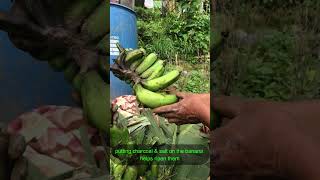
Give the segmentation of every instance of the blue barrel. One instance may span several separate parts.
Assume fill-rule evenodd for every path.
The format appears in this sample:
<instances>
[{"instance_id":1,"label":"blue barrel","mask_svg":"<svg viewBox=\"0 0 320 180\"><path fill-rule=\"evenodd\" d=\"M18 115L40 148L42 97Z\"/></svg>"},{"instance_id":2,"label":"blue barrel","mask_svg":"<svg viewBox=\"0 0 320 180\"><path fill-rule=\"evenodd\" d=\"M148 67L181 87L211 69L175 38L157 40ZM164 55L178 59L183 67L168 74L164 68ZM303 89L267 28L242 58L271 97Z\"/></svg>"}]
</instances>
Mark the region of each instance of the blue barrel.
<instances>
[{"instance_id":1,"label":"blue barrel","mask_svg":"<svg viewBox=\"0 0 320 180\"><path fill-rule=\"evenodd\" d=\"M136 49L138 44L137 29L137 21L135 12L129 8L119 4L110 3L110 64L113 64L115 59L119 56L119 50L117 49L116 44L118 42L125 48L129 48ZM132 89L129 85L115 77L111 71L110 76L111 90L110 95L112 99L119 96L132 94Z\"/></svg>"}]
</instances>

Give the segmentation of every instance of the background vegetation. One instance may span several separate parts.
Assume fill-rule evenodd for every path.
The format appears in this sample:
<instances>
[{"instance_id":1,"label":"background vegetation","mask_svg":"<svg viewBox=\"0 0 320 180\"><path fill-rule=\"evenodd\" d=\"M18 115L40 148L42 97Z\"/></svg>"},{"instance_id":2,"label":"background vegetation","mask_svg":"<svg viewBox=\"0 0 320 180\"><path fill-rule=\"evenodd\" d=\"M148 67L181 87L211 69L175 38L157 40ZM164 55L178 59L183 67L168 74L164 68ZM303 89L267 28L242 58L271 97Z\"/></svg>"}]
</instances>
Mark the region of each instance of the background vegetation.
<instances>
[{"instance_id":1,"label":"background vegetation","mask_svg":"<svg viewBox=\"0 0 320 180\"><path fill-rule=\"evenodd\" d=\"M178 1L170 1L165 7L152 9L136 8L138 23L139 46L144 47L149 52L154 52L158 53L159 57L167 62L167 70L174 68L178 68L183 69L182 78L177 82L176 86L178 90L198 93L205 92L209 92L210 67L209 65L210 59L209 55L210 33L210 22L209 1L198 0L194 1L186 0L182 0Z\"/></svg>"},{"instance_id":2,"label":"background vegetation","mask_svg":"<svg viewBox=\"0 0 320 180\"><path fill-rule=\"evenodd\" d=\"M218 41L221 32L229 32L229 36L224 43L224 47L218 59L212 63L212 81L213 91L219 94L234 95L249 97L270 99L282 101L287 100L299 99L320 98L320 1L314 0L302 0L298 1L294 0L264 0L254 1L226 0L215 3L216 12L213 17L213 27L212 37L213 41Z\"/></svg>"}]
</instances>

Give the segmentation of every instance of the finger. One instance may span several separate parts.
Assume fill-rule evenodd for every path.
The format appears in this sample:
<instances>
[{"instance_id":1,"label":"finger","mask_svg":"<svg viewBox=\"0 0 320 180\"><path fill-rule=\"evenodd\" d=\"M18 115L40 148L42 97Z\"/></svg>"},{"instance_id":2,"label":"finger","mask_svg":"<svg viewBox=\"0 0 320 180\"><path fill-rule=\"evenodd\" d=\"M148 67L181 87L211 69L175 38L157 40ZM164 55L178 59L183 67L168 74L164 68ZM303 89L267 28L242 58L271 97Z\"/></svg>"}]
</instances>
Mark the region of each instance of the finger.
<instances>
[{"instance_id":1,"label":"finger","mask_svg":"<svg viewBox=\"0 0 320 180\"><path fill-rule=\"evenodd\" d=\"M195 119L190 119L174 118L168 118L168 120L170 123L174 123L178 125L189 124L195 124L199 123L199 120Z\"/></svg>"},{"instance_id":2,"label":"finger","mask_svg":"<svg viewBox=\"0 0 320 180\"><path fill-rule=\"evenodd\" d=\"M174 113L177 112L178 108L179 104L178 106L179 103L174 103L176 104L166 105L168 106L163 106L153 109L153 112L159 114L166 113L170 113L170 112Z\"/></svg>"},{"instance_id":3,"label":"finger","mask_svg":"<svg viewBox=\"0 0 320 180\"><path fill-rule=\"evenodd\" d=\"M179 125L190 123L181 119L175 118L171 118L167 120L170 122L168 123L174 123L178 125Z\"/></svg>"},{"instance_id":4,"label":"finger","mask_svg":"<svg viewBox=\"0 0 320 180\"><path fill-rule=\"evenodd\" d=\"M238 97L223 96L215 97L211 96L212 104L213 111L217 112L220 116L229 118L231 119L239 115L242 108L245 104L245 100L242 99Z\"/></svg>"},{"instance_id":5,"label":"finger","mask_svg":"<svg viewBox=\"0 0 320 180\"><path fill-rule=\"evenodd\" d=\"M175 112L172 112L168 113L160 113L159 115L166 118L184 118L182 117L176 114L178 113Z\"/></svg>"}]
</instances>

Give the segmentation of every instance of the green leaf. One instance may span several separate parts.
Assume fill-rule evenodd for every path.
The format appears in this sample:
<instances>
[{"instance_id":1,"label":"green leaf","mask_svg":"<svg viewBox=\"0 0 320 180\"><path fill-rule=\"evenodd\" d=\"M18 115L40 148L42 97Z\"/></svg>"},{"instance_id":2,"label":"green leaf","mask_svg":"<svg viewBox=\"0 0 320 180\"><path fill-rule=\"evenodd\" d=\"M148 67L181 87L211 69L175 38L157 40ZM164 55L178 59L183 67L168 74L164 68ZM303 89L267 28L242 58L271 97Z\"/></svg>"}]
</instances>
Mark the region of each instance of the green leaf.
<instances>
[{"instance_id":1,"label":"green leaf","mask_svg":"<svg viewBox=\"0 0 320 180\"><path fill-rule=\"evenodd\" d=\"M154 118L154 117L151 110L149 109L148 109L142 113L142 114L146 116L149 121L151 125L150 125L149 129L151 133L152 134L156 137L158 138L158 143L160 144L164 144L166 142L166 138L163 132L159 127L155 119Z\"/></svg>"},{"instance_id":2,"label":"green leaf","mask_svg":"<svg viewBox=\"0 0 320 180\"><path fill-rule=\"evenodd\" d=\"M312 82L312 80L313 82L315 78L317 74L318 73L314 70L310 70L306 72L306 74L308 81Z\"/></svg>"}]
</instances>

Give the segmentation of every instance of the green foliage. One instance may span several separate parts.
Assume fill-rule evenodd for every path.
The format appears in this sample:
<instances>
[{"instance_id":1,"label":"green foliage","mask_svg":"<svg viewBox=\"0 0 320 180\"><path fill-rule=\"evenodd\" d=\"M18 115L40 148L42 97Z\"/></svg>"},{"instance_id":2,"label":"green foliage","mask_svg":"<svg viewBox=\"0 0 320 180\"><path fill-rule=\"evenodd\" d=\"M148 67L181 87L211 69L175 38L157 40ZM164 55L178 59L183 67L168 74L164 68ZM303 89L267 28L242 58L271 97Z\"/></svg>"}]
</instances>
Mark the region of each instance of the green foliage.
<instances>
[{"instance_id":1,"label":"green foliage","mask_svg":"<svg viewBox=\"0 0 320 180\"><path fill-rule=\"evenodd\" d=\"M210 88L209 83L209 78L203 76L205 75L199 71L194 70L192 71L191 71L187 78L186 83L182 90L187 92L198 93L205 93L209 92Z\"/></svg>"},{"instance_id":2,"label":"green foliage","mask_svg":"<svg viewBox=\"0 0 320 180\"><path fill-rule=\"evenodd\" d=\"M248 0L226 0L222 3L226 6L236 8L236 6L239 6L239 4L245 4L251 7L254 6L265 8L288 8L296 6L306 5L313 6L319 5L319 1L317 0L254 0L256 1Z\"/></svg>"},{"instance_id":3,"label":"green foliage","mask_svg":"<svg viewBox=\"0 0 320 180\"><path fill-rule=\"evenodd\" d=\"M181 91L198 93L209 92L209 79L208 70L203 68L203 64L209 64L208 53L209 55L210 23L209 14L206 12L199 13L199 1L183 0L185 1L176 1L179 3L180 11L168 13L166 16L162 16L160 10L156 9L151 10L147 9L137 8L139 42L139 46L143 47L149 52L156 52L160 58L167 62L167 70L178 68L185 71L185 73L175 85Z\"/></svg>"},{"instance_id":4,"label":"green foliage","mask_svg":"<svg viewBox=\"0 0 320 180\"><path fill-rule=\"evenodd\" d=\"M253 47L247 48L239 48L234 51L232 59L234 60L235 69L232 75L231 86L232 88L230 93L247 97L271 99L276 100L285 100L305 98L314 98L319 96L320 74L318 70L320 66L318 59L307 53L309 45L309 40L298 37L289 32L278 32L276 31L258 41ZM221 73L224 67L221 63L217 65L218 67L218 79L225 77ZM223 82L219 82L218 84L223 84Z\"/></svg>"},{"instance_id":5,"label":"green foliage","mask_svg":"<svg viewBox=\"0 0 320 180\"><path fill-rule=\"evenodd\" d=\"M161 14L160 10L151 10L138 8L137 12L138 16L138 23L139 41L140 45L146 48L147 50L159 53L161 59L174 60L176 56L183 61L194 63L197 63L199 59L209 53L209 38L210 40L209 32L210 24L209 15L205 13L204 14L194 13L187 13L187 15L182 15L178 13L171 13L164 17Z\"/></svg>"},{"instance_id":6,"label":"green foliage","mask_svg":"<svg viewBox=\"0 0 320 180\"><path fill-rule=\"evenodd\" d=\"M213 65L212 79L213 81L213 91L229 95L236 95L255 98L260 98L271 99L281 101L299 99L320 98L320 70L319 51L320 47L319 40L320 21L314 17L319 17L320 13L320 1L313 0L291 1L260 0L256 1L227 0L225 1L219 1L217 5L218 12L214 20L214 24L217 29L223 30L228 29L230 32L230 37L227 41L221 55ZM213 33L212 40L219 39L218 31Z\"/></svg>"}]
</instances>

